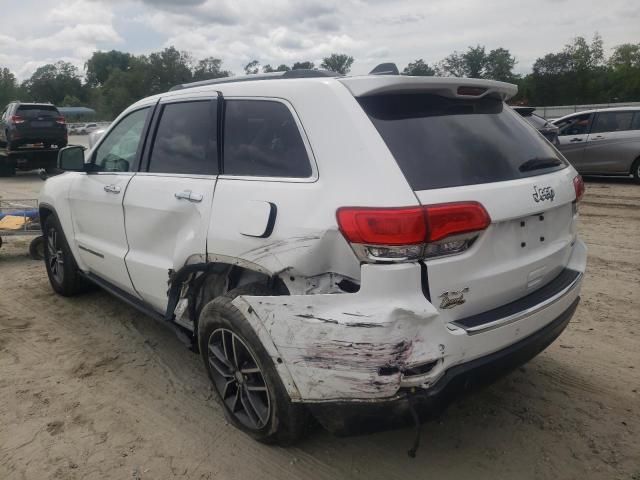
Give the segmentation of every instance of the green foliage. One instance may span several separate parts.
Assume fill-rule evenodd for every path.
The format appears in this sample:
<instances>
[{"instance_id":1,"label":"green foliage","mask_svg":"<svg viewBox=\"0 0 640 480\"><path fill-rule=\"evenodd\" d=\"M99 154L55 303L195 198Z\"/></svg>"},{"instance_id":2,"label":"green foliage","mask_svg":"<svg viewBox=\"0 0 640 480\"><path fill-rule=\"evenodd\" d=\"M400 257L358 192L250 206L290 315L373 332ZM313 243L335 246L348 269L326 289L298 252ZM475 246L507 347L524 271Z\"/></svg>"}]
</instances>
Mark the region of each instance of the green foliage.
<instances>
[{"instance_id":1,"label":"green foliage","mask_svg":"<svg viewBox=\"0 0 640 480\"><path fill-rule=\"evenodd\" d=\"M290 71L291 69L290 67L284 64L279 65L278 67L274 68L269 64L263 66L263 73L282 72Z\"/></svg>"},{"instance_id":2,"label":"green foliage","mask_svg":"<svg viewBox=\"0 0 640 480\"><path fill-rule=\"evenodd\" d=\"M260 65L258 60L253 60L247 64L244 68L245 74L249 75L251 74L255 74L259 73Z\"/></svg>"},{"instance_id":3,"label":"green foliage","mask_svg":"<svg viewBox=\"0 0 640 480\"><path fill-rule=\"evenodd\" d=\"M8 68L2 68L0 71L0 110L4 110L5 105L14 100L20 99L20 89L15 76Z\"/></svg>"},{"instance_id":4,"label":"green foliage","mask_svg":"<svg viewBox=\"0 0 640 480\"><path fill-rule=\"evenodd\" d=\"M354 58L345 54L338 54L334 53L329 56L324 58L321 64L321 68L331 71L339 73L344 75L348 74L354 61Z\"/></svg>"},{"instance_id":5,"label":"green foliage","mask_svg":"<svg viewBox=\"0 0 640 480\"><path fill-rule=\"evenodd\" d=\"M602 38L596 34L590 42L578 36L559 51L547 53L536 60L531 73L521 78L513 73L517 61L507 48L498 48L488 51L481 44L462 52L455 51L436 64L429 64L421 58L411 62L402 71L403 75L426 76L436 75L484 78L518 83L519 95L513 100L532 105L553 105L640 101L640 44L629 43L616 46L610 57L605 59ZM85 65L86 78L83 85L80 73L74 65L63 61L39 67L30 78L19 84L14 74L8 68L0 68L0 110L12 100L33 101L48 101L61 106L89 106L97 111L97 118L106 120L114 118L124 109L141 98L166 91L177 84L229 76L233 73L223 69L223 60L212 57L194 60L189 53L170 47L160 51L138 56L114 50L106 52L94 52ZM335 53L323 59L320 67L342 73L349 73L354 60L351 56ZM316 68L312 61L299 61L290 66L283 64L276 67L266 63L262 68L263 73ZM259 60L253 60L245 66L245 74L255 74L261 70Z\"/></svg>"},{"instance_id":6,"label":"green foliage","mask_svg":"<svg viewBox=\"0 0 640 480\"><path fill-rule=\"evenodd\" d=\"M305 61L301 62L296 62L292 65L291 69L293 70L302 69L314 69L315 67L314 63L310 61Z\"/></svg>"},{"instance_id":7,"label":"green foliage","mask_svg":"<svg viewBox=\"0 0 640 480\"><path fill-rule=\"evenodd\" d=\"M212 57L207 57L207 58L200 60L193 71L193 81L200 81L231 76L233 74L229 71L222 69L222 60Z\"/></svg>"},{"instance_id":8,"label":"green foliage","mask_svg":"<svg viewBox=\"0 0 640 480\"><path fill-rule=\"evenodd\" d=\"M29 79L22 83L23 89L27 91L29 96L33 101L50 102L54 104L58 104L62 102L65 96L70 95L77 97L83 97L84 92L78 70L72 63L60 61L54 64L49 64L39 67Z\"/></svg>"},{"instance_id":9,"label":"green foliage","mask_svg":"<svg viewBox=\"0 0 640 480\"><path fill-rule=\"evenodd\" d=\"M126 72L129 68L133 57L129 53L112 50L108 52L95 51L85 64L86 78L86 85L90 87L96 87L104 84L113 70L118 69Z\"/></svg>"},{"instance_id":10,"label":"green foliage","mask_svg":"<svg viewBox=\"0 0 640 480\"><path fill-rule=\"evenodd\" d=\"M502 48L497 48L487 53L484 46L477 45L476 47L469 47L466 52L454 52L448 56L439 63L438 68L441 74L447 76L474 78L483 78L511 82L515 81L517 77L513 72L516 62L515 57L511 55L509 50Z\"/></svg>"},{"instance_id":11,"label":"green foliage","mask_svg":"<svg viewBox=\"0 0 640 480\"><path fill-rule=\"evenodd\" d=\"M551 105L601 103L636 100L640 99L639 81L634 81L640 74L640 68L633 66L634 45L623 45L616 47L609 61L605 61L602 38L596 33L590 43L583 37L576 37L559 52L546 54L534 62L532 73L524 77L519 83L519 93L516 99L534 105Z\"/></svg>"},{"instance_id":12,"label":"green foliage","mask_svg":"<svg viewBox=\"0 0 640 480\"><path fill-rule=\"evenodd\" d=\"M413 62L407 65L402 72L402 75L417 76L432 76L436 75L436 70L430 66L422 59L418 59Z\"/></svg>"}]
</instances>

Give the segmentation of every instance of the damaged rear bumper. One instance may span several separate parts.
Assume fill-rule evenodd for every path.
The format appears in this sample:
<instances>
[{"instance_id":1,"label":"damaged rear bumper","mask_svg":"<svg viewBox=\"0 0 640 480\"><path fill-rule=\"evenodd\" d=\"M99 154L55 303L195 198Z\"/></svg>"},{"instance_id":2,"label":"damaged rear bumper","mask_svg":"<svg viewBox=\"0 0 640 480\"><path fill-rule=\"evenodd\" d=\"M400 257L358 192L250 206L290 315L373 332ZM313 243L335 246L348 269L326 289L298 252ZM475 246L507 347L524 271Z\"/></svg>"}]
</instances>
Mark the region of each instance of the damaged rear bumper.
<instances>
[{"instance_id":1,"label":"damaged rear bumper","mask_svg":"<svg viewBox=\"0 0 640 480\"><path fill-rule=\"evenodd\" d=\"M490 383L530 360L552 343L564 330L573 316L579 302L579 297L564 312L548 325L525 338L503 349L480 358L451 367L434 385L425 390L404 389L394 399L372 402L325 402L308 404L308 408L323 426L333 433L340 435L361 434L407 426L414 423L410 410L412 405L422 422L438 415L455 399Z\"/></svg>"},{"instance_id":2,"label":"damaged rear bumper","mask_svg":"<svg viewBox=\"0 0 640 480\"><path fill-rule=\"evenodd\" d=\"M315 410L322 410L322 404L384 404L400 399L411 387L420 392L432 392L463 366L484 360L513 347L547 329L566 313L570 318L578 298L586 263L586 247L578 240L566 266L567 274L558 277L551 292L541 289L538 293L474 318L469 322L447 322L427 299L421 288L422 274L420 264L380 265L362 265L360 291L353 293L276 296L239 296L233 302L252 326L271 358L292 401L308 404Z\"/></svg>"}]
</instances>

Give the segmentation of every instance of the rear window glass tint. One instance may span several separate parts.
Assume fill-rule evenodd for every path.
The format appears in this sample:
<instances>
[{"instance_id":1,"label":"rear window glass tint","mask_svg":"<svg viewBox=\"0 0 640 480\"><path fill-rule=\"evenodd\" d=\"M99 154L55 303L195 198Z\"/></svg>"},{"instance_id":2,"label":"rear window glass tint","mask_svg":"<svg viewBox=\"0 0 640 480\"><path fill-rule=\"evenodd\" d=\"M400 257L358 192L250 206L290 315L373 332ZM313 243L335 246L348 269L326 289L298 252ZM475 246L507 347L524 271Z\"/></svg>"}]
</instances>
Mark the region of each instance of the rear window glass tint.
<instances>
[{"instance_id":1,"label":"rear window glass tint","mask_svg":"<svg viewBox=\"0 0 640 480\"><path fill-rule=\"evenodd\" d=\"M604 113L598 113L590 133L597 133L612 132L630 130L633 114L633 112L608 112Z\"/></svg>"},{"instance_id":2,"label":"rear window glass tint","mask_svg":"<svg viewBox=\"0 0 640 480\"><path fill-rule=\"evenodd\" d=\"M640 112L635 112L631 128L633 130L640 130Z\"/></svg>"},{"instance_id":3,"label":"rear window glass tint","mask_svg":"<svg viewBox=\"0 0 640 480\"><path fill-rule=\"evenodd\" d=\"M306 149L297 125L289 109L282 102L262 100L226 100L225 105L224 148L224 173L229 175L273 177L308 178L312 172Z\"/></svg>"},{"instance_id":4,"label":"rear window glass tint","mask_svg":"<svg viewBox=\"0 0 640 480\"><path fill-rule=\"evenodd\" d=\"M217 150L216 115L216 101L195 101L182 103L172 103L164 105L155 136L154 144L152 148L150 162L148 171L158 173L189 174L198 174L209 175L218 173Z\"/></svg>"},{"instance_id":5,"label":"rear window glass tint","mask_svg":"<svg viewBox=\"0 0 640 480\"><path fill-rule=\"evenodd\" d=\"M451 99L430 94L391 94L359 98L359 102L381 135L413 189L420 190L504 181L546 173L566 167L566 163L548 143L526 125L520 116L497 99L488 98L475 100Z\"/></svg>"},{"instance_id":6,"label":"rear window glass tint","mask_svg":"<svg viewBox=\"0 0 640 480\"><path fill-rule=\"evenodd\" d=\"M61 116L56 107L52 106L40 105L20 105L17 110L17 115L27 118L50 117L56 117Z\"/></svg>"}]
</instances>

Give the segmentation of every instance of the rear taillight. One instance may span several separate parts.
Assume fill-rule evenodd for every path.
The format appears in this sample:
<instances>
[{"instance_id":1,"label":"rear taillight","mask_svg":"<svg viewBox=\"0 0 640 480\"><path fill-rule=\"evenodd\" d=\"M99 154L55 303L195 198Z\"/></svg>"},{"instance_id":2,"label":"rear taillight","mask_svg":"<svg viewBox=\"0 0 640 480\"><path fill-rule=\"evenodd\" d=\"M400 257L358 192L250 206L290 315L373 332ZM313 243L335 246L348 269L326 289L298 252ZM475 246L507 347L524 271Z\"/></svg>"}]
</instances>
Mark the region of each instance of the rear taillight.
<instances>
[{"instance_id":1,"label":"rear taillight","mask_svg":"<svg viewBox=\"0 0 640 480\"><path fill-rule=\"evenodd\" d=\"M382 208L344 207L337 210L337 220L341 231L361 260L373 262L393 262L414 261L422 258L458 254L470 247L480 232L490 225L490 217L482 205L476 202L458 202L417 207Z\"/></svg>"},{"instance_id":2,"label":"rear taillight","mask_svg":"<svg viewBox=\"0 0 640 480\"><path fill-rule=\"evenodd\" d=\"M66 124L65 118L62 116L60 116L56 118L56 123L59 124L63 125Z\"/></svg>"},{"instance_id":3,"label":"rear taillight","mask_svg":"<svg viewBox=\"0 0 640 480\"><path fill-rule=\"evenodd\" d=\"M582 199L584 195L585 191L585 185L583 180L581 176L579 175L573 179L574 188L575 192L575 201L579 203Z\"/></svg>"},{"instance_id":4,"label":"rear taillight","mask_svg":"<svg viewBox=\"0 0 640 480\"><path fill-rule=\"evenodd\" d=\"M10 118L11 121L16 124L21 124L25 122L25 120L23 117L16 115L12 115Z\"/></svg>"}]
</instances>

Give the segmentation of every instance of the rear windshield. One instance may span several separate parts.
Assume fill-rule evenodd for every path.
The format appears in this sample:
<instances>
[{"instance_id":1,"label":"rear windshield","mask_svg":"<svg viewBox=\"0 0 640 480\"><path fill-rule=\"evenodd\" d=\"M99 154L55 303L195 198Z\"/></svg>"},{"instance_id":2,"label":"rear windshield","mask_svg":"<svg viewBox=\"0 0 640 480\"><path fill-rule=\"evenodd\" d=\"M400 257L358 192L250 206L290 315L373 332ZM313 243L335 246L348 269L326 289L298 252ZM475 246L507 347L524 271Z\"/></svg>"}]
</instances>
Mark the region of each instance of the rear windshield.
<instances>
[{"instance_id":1,"label":"rear windshield","mask_svg":"<svg viewBox=\"0 0 640 480\"><path fill-rule=\"evenodd\" d=\"M60 115L56 107L55 106L39 105L20 105L18 108L18 114L22 116L27 118L50 117L56 117Z\"/></svg>"},{"instance_id":2,"label":"rear windshield","mask_svg":"<svg viewBox=\"0 0 640 480\"><path fill-rule=\"evenodd\" d=\"M567 164L551 145L530 128L518 114L497 99L488 98L473 100L450 99L430 94L390 94L358 98L359 102L381 135L413 189L422 190L503 181L538 175L565 168Z\"/></svg>"}]
</instances>

